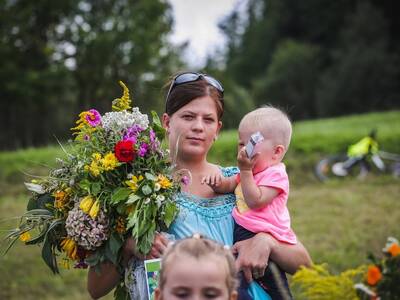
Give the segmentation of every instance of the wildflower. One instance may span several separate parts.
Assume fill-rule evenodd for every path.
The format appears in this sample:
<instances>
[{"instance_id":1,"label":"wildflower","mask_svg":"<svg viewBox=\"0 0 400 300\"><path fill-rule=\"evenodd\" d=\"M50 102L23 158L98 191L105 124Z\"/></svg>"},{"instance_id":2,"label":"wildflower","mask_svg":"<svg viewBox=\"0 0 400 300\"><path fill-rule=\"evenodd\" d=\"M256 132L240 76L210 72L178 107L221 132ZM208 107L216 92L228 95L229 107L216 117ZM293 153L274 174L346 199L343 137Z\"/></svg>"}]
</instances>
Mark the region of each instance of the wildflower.
<instances>
[{"instance_id":1,"label":"wildflower","mask_svg":"<svg viewBox=\"0 0 400 300\"><path fill-rule=\"evenodd\" d=\"M143 142L144 143L141 143L138 153L138 154L140 157L144 157L147 153L149 149L149 145L148 144Z\"/></svg>"},{"instance_id":2,"label":"wildflower","mask_svg":"<svg viewBox=\"0 0 400 300\"><path fill-rule=\"evenodd\" d=\"M91 207L89 213L88 213L91 217L92 219L96 218L99 212L100 208L100 204L98 200L96 200Z\"/></svg>"},{"instance_id":3,"label":"wildflower","mask_svg":"<svg viewBox=\"0 0 400 300\"><path fill-rule=\"evenodd\" d=\"M115 230L120 234L124 234L126 231L126 227L125 223L124 218L123 219L120 215L116 220Z\"/></svg>"},{"instance_id":4,"label":"wildflower","mask_svg":"<svg viewBox=\"0 0 400 300\"><path fill-rule=\"evenodd\" d=\"M129 90L125 84L121 81L119 81L119 83L123 89L123 96L120 98L116 98L112 103L112 109L115 111L121 111L129 109L130 107L131 100L129 94Z\"/></svg>"},{"instance_id":5,"label":"wildflower","mask_svg":"<svg viewBox=\"0 0 400 300\"><path fill-rule=\"evenodd\" d=\"M79 207L84 213L89 214L90 211L94 203L94 200L92 196L90 195L89 195L85 197L81 200Z\"/></svg>"},{"instance_id":6,"label":"wildflower","mask_svg":"<svg viewBox=\"0 0 400 300\"><path fill-rule=\"evenodd\" d=\"M64 258L59 262L61 263L59 263L62 268L66 269L70 269L70 262L68 258Z\"/></svg>"},{"instance_id":7,"label":"wildflower","mask_svg":"<svg viewBox=\"0 0 400 300\"><path fill-rule=\"evenodd\" d=\"M118 165L118 160L116 156L111 152L109 152L109 153L105 155L103 159L101 160L102 166L105 169L103 170L109 171L115 169Z\"/></svg>"},{"instance_id":8,"label":"wildflower","mask_svg":"<svg viewBox=\"0 0 400 300\"><path fill-rule=\"evenodd\" d=\"M158 174L158 178L157 183L159 183L163 189L167 189L171 187L172 186L172 182L164 175L160 174L159 176Z\"/></svg>"},{"instance_id":9,"label":"wildflower","mask_svg":"<svg viewBox=\"0 0 400 300\"><path fill-rule=\"evenodd\" d=\"M93 109L90 109L85 116L85 119L90 126L94 127L98 126L101 122L101 118L100 114L97 110Z\"/></svg>"},{"instance_id":10,"label":"wildflower","mask_svg":"<svg viewBox=\"0 0 400 300\"><path fill-rule=\"evenodd\" d=\"M26 231L27 232L22 233L19 237L20 241L25 242L29 241L31 238L31 237L30 233Z\"/></svg>"},{"instance_id":11,"label":"wildflower","mask_svg":"<svg viewBox=\"0 0 400 300\"><path fill-rule=\"evenodd\" d=\"M135 157L135 154L133 146L133 142L129 140L125 140L127 141L119 141L115 146L115 154L119 161L122 162L128 162L132 161Z\"/></svg>"},{"instance_id":12,"label":"wildflower","mask_svg":"<svg viewBox=\"0 0 400 300\"><path fill-rule=\"evenodd\" d=\"M377 266L373 265L371 265L368 267L367 276L367 283L372 286L376 285L381 279L382 278L382 274L380 270Z\"/></svg>"},{"instance_id":13,"label":"wildflower","mask_svg":"<svg viewBox=\"0 0 400 300\"><path fill-rule=\"evenodd\" d=\"M97 153L93 153L92 156L93 161L98 162L96 161L100 161L102 157L101 154L96 152Z\"/></svg>"},{"instance_id":14,"label":"wildflower","mask_svg":"<svg viewBox=\"0 0 400 300\"><path fill-rule=\"evenodd\" d=\"M79 206L75 206L72 210L69 211L68 216L65 222L65 228L69 237L75 241L78 246L86 250L93 250L101 246L105 240L109 239L109 222L107 217L101 209L99 211L97 217L93 219L82 211ZM75 254L79 257L79 251Z\"/></svg>"},{"instance_id":15,"label":"wildflower","mask_svg":"<svg viewBox=\"0 0 400 300\"><path fill-rule=\"evenodd\" d=\"M187 186L190 182L190 178L188 176L184 175L183 177L182 175L181 181L183 185Z\"/></svg>"},{"instance_id":16,"label":"wildflower","mask_svg":"<svg viewBox=\"0 0 400 300\"><path fill-rule=\"evenodd\" d=\"M60 247L61 245L62 250L66 252L66 255L70 258L74 260L78 258L77 253L77 246L75 242L75 241L70 238L64 238L61 242Z\"/></svg>"},{"instance_id":17,"label":"wildflower","mask_svg":"<svg viewBox=\"0 0 400 300\"><path fill-rule=\"evenodd\" d=\"M154 186L154 191L159 191L161 187L162 186L158 183L155 183Z\"/></svg>"},{"instance_id":18,"label":"wildflower","mask_svg":"<svg viewBox=\"0 0 400 300\"><path fill-rule=\"evenodd\" d=\"M126 131L124 135L123 140L130 140L135 144L138 136L140 132L144 130L140 125L136 124L132 125L134 126L129 127Z\"/></svg>"},{"instance_id":19,"label":"wildflower","mask_svg":"<svg viewBox=\"0 0 400 300\"><path fill-rule=\"evenodd\" d=\"M101 168L96 161L92 161L90 165L85 166L84 170L89 172L95 177L99 176L102 170Z\"/></svg>"},{"instance_id":20,"label":"wildflower","mask_svg":"<svg viewBox=\"0 0 400 300\"><path fill-rule=\"evenodd\" d=\"M54 206L55 208L59 209L63 208L66 203L68 196L66 192L61 190L57 190L54 194L55 199Z\"/></svg>"},{"instance_id":21,"label":"wildflower","mask_svg":"<svg viewBox=\"0 0 400 300\"><path fill-rule=\"evenodd\" d=\"M394 257L398 255L400 255L400 248L399 244L395 243L394 243L388 248L387 252L389 252L390 253L392 257Z\"/></svg>"},{"instance_id":22,"label":"wildflower","mask_svg":"<svg viewBox=\"0 0 400 300\"><path fill-rule=\"evenodd\" d=\"M124 183L134 192L136 192L138 188L139 184L138 183L143 180L143 176L141 175L139 175L139 177L135 176L131 176L133 177L129 180Z\"/></svg>"},{"instance_id":23,"label":"wildflower","mask_svg":"<svg viewBox=\"0 0 400 300\"><path fill-rule=\"evenodd\" d=\"M148 116L140 113L139 109L136 107L133 108L131 113L126 111L112 112L107 112L102 118L102 126L105 130L109 131L120 132L124 132L128 128L132 127L135 124L139 125L144 130L148 127L149 123Z\"/></svg>"}]
</instances>

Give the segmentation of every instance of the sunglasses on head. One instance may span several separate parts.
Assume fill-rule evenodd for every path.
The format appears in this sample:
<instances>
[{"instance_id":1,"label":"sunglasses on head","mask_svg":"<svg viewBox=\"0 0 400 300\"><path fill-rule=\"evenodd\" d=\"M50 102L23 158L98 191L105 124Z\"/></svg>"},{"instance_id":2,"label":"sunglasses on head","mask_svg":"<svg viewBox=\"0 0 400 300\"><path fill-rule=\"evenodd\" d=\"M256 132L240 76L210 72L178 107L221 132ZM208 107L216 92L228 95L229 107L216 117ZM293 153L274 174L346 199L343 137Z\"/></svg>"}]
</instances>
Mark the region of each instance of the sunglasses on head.
<instances>
[{"instance_id":1,"label":"sunglasses on head","mask_svg":"<svg viewBox=\"0 0 400 300\"><path fill-rule=\"evenodd\" d=\"M173 88L179 85L187 83L196 81L200 79L204 79L206 81L212 86L222 93L224 92L224 90L220 82L214 78L206 74L199 73L193 72L186 72L184 73L178 74L178 75L174 77L169 88L168 92L166 96L166 102L167 102L171 92L172 92Z\"/></svg>"}]
</instances>

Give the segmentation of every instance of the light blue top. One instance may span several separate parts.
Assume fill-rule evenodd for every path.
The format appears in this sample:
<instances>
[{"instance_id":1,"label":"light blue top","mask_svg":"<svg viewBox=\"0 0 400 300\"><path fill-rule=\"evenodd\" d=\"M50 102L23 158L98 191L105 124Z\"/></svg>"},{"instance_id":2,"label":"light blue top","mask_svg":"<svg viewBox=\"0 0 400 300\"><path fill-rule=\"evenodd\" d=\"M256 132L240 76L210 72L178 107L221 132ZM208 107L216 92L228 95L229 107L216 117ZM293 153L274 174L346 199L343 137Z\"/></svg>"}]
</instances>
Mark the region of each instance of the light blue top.
<instances>
[{"instance_id":1,"label":"light blue top","mask_svg":"<svg viewBox=\"0 0 400 300\"><path fill-rule=\"evenodd\" d=\"M233 243L233 236L234 222L231 214L235 204L235 196L233 193L221 195L211 198L204 198L182 192L176 195L176 200L179 210L178 215L169 228L169 233L179 240L190 236L195 233L199 233L222 244L231 246ZM144 276L142 262L134 261L130 268L134 273L136 279L133 285L132 280L128 280L127 286L130 291L131 299L147 299L140 290L145 290L145 286L139 287L143 282L140 277ZM250 286L249 292L255 300L263 299L267 300L271 298L257 284L253 282ZM221 168L223 176L228 177L235 175L239 172L238 168L234 167Z\"/></svg>"}]
</instances>

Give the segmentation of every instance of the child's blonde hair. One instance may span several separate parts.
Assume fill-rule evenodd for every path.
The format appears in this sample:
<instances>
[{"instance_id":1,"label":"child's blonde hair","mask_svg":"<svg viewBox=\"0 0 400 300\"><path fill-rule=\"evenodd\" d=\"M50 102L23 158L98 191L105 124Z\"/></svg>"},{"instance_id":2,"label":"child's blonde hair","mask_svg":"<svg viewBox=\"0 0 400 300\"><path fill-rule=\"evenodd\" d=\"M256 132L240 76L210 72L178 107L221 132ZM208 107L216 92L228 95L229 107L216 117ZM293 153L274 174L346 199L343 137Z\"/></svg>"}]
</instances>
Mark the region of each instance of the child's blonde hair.
<instances>
[{"instance_id":1,"label":"child's blonde hair","mask_svg":"<svg viewBox=\"0 0 400 300\"><path fill-rule=\"evenodd\" d=\"M169 246L162 259L159 281L159 288L162 290L165 285L167 277L167 273L170 267L173 268L172 262L176 259L181 259L184 255L199 259L206 258L211 255L214 255L226 264L226 282L229 294L236 291L238 283L237 278L237 274L234 257L229 249L214 241L204 238L198 234L196 234L192 237L177 241L171 246Z\"/></svg>"},{"instance_id":2,"label":"child's blonde hair","mask_svg":"<svg viewBox=\"0 0 400 300\"><path fill-rule=\"evenodd\" d=\"M268 105L254 110L246 114L242 119L239 125L239 130L244 127L247 128L252 128L255 132L260 131L265 138L272 139L276 145L280 144L284 146L286 151L288 148L290 143L292 132L292 127L291 122L287 114L281 110L270 105Z\"/></svg>"}]
</instances>

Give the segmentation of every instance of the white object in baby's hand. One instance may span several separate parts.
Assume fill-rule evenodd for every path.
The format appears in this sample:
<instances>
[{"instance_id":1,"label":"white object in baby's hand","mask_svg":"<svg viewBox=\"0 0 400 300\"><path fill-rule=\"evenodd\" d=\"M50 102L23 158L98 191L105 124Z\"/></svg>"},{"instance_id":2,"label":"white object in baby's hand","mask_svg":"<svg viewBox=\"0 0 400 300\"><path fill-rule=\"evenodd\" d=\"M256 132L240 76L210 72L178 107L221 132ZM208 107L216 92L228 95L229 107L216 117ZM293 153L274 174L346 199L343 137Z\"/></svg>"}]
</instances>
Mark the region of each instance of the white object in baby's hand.
<instances>
[{"instance_id":1,"label":"white object in baby's hand","mask_svg":"<svg viewBox=\"0 0 400 300\"><path fill-rule=\"evenodd\" d=\"M250 138L248 143L246 144L245 149L247 155L250 159L255 154L254 151L256 145L264 140L264 138L260 132L255 132L257 133L252 134Z\"/></svg>"}]
</instances>

